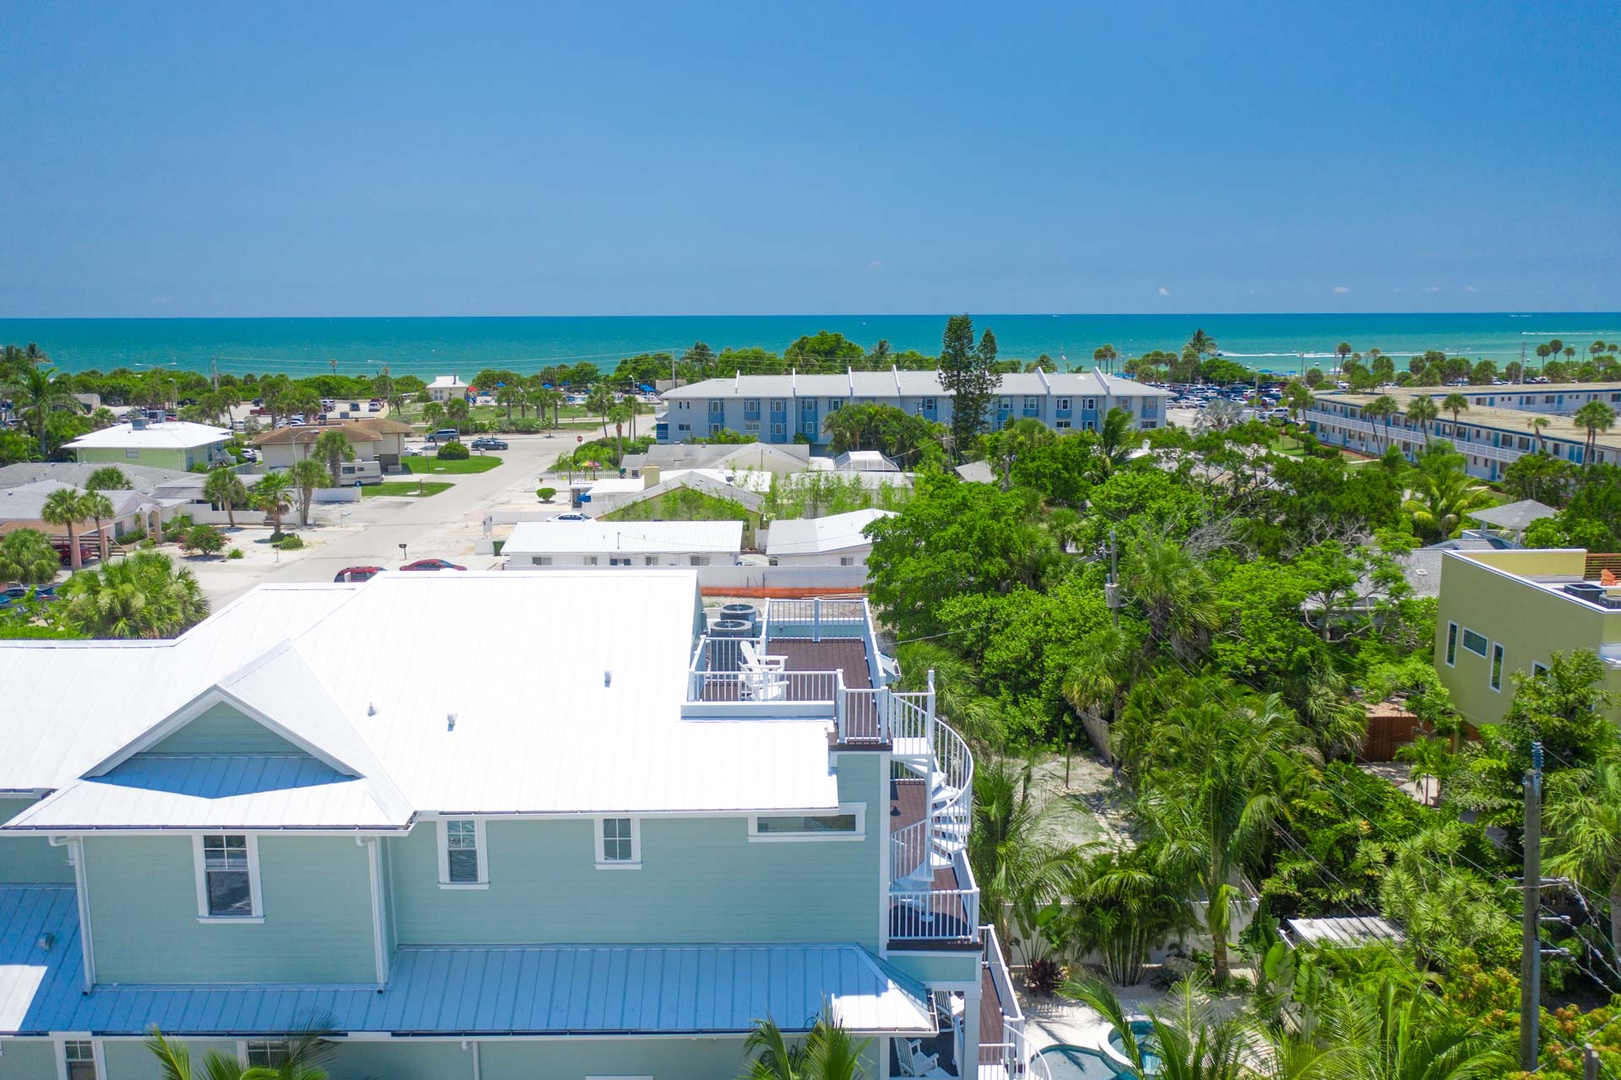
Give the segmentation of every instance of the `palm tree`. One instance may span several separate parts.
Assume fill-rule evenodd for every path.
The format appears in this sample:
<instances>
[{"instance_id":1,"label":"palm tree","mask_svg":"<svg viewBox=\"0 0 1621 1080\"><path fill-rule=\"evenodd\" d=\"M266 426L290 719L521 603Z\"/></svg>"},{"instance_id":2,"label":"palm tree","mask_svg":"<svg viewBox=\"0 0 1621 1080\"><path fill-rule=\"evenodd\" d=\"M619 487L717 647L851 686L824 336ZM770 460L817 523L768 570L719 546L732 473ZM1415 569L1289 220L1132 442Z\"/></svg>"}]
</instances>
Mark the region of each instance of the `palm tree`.
<instances>
[{"instance_id":1,"label":"palm tree","mask_svg":"<svg viewBox=\"0 0 1621 1080\"><path fill-rule=\"evenodd\" d=\"M1194 333L1187 343L1186 347L1192 350L1198 360L1202 362L1205 356L1213 354L1217 351L1217 343L1200 327Z\"/></svg>"},{"instance_id":2,"label":"palm tree","mask_svg":"<svg viewBox=\"0 0 1621 1080\"><path fill-rule=\"evenodd\" d=\"M436 401L430 401L423 405L422 416L423 420L430 431L435 430L444 422L446 413L444 405Z\"/></svg>"},{"instance_id":3,"label":"palm tree","mask_svg":"<svg viewBox=\"0 0 1621 1080\"><path fill-rule=\"evenodd\" d=\"M1144 779L1138 808L1145 838L1155 846L1161 866L1175 878L1198 881L1206 898L1205 926L1213 941L1214 981L1224 985L1230 972L1228 953L1231 905L1240 896L1234 882L1263 852L1273 821L1282 815L1293 779L1292 756L1304 734L1277 694L1250 706L1210 699L1173 708L1174 723L1166 725L1159 754L1176 766L1153 769Z\"/></svg>"},{"instance_id":4,"label":"palm tree","mask_svg":"<svg viewBox=\"0 0 1621 1080\"><path fill-rule=\"evenodd\" d=\"M1350 356L1353 350L1351 345L1347 342L1343 341L1337 345L1335 352L1337 365L1342 367L1346 358Z\"/></svg>"},{"instance_id":5,"label":"palm tree","mask_svg":"<svg viewBox=\"0 0 1621 1080\"><path fill-rule=\"evenodd\" d=\"M37 530L22 528L13 531L0 538L0 582L15 582L21 584L43 584L54 580L59 567L59 558L48 537Z\"/></svg>"},{"instance_id":6,"label":"palm tree","mask_svg":"<svg viewBox=\"0 0 1621 1080\"><path fill-rule=\"evenodd\" d=\"M495 399L497 404L505 407L508 424L512 421L512 409L516 406L523 406L527 404L525 393L521 386L509 384L500 387L496 390Z\"/></svg>"},{"instance_id":7,"label":"palm tree","mask_svg":"<svg viewBox=\"0 0 1621 1080\"><path fill-rule=\"evenodd\" d=\"M637 437L636 418L650 410L635 393L627 393L621 399L622 404L628 412L631 429L631 436L633 440ZM881 346L888 343L880 342Z\"/></svg>"},{"instance_id":8,"label":"palm tree","mask_svg":"<svg viewBox=\"0 0 1621 1080\"><path fill-rule=\"evenodd\" d=\"M1445 444L1439 444L1419 457L1410 477L1411 493L1402 506L1403 511L1411 515L1415 529L1424 535L1438 539L1446 539L1454 534L1471 511L1496 504L1490 491L1469 476L1464 456L1453 451Z\"/></svg>"},{"instance_id":9,"label":"palm tree","mask_svg":"<svg viewBox=\"0 0 1621 1080\"><path fill-rule=\"evenodd\" d=\"M1405 412L1408 421L1419 426L1423 433L1425 450L1430 447L1430 424L1437 419L1440 411L1439 407L1433 398L1427 395L1419 395L1408 402Z\"/></svg>"},{"instance_id":10,"label":"palm tree","mask_svg":"<svg viewBox=\"0 0 1621 1080\"><path fill-rule=\"evenodd\" d=\"M470 410L467 399L459 397L453 397L444 404L445 417L456 429L459 435L470 422Z\"/></svg>"},{"instance_id":11,"label":"palm tree","mask_svg":"<svg viewBox=\"0 0 1621 1080\"><path fill-rule=\"evenodd\" d=\"M1119 353L1112 344L1106 344L1094 350L1093 358L1096 366L1105 366L1112 374L1114 362L1119 358Z\"/></svg>"},{"instance_id":12,"label":"palm tree","mask_svg":"<svg viewBox=\"0 0 1621 1080\"><path fill-rule=\"evenodd\" d=\"M607 438L608 415L614 404L614 395L605 383L598 383L588 394L585 403L587 410L599 416L602 421L603 438Z\"/></svg>"},{"instance_id":13,"label":"palm tree","mask_svg":"<svg viewBox=\"0 0 1621 1080\"><path fill-rule=\"evenodd\" d=\"M1106 627L1087 634L1081 641L1078 657L1061 684L1061 692L1068 703L1078 712L1090 710L1107 721L1119 714L1122 699L1141 656L1141 644L1132 636L1117 627Z\"/></svg>"},{"instance_id":14,"label":"palm tree","mask_svg":"<svg viewBox=\"0 0 1621 1080\"><path fill-rule=\"evenodd\" d=\"M329 430L321 433L311 447L311 455L313 459L324 463L329 474L331 486L336 487L340 485L342 462L354 460L356 455L352 444L349 439L342 431Z\"/></svg>"},{"instance_id":15,"label":"palm tree","mask_svg":"<svg viewBox=\"0 0 1621 1080\"><path fill-rule=\"evenodd\" d=\"M1547 417L1535 417L1528 422L1528 426L1532 429L1537 442L1538 454L1545 454L1544 431L1550 426L1551 422Z\"/></svg>"},{"instance_id":16,"label":"palm tree","mask_svg":"<svg viewBox=\"0 0 1621 1080\"><path fill-rule=\"evenodd\" d=\"M75 527L90 516L86 511L83 492L69 486L64 486L53 491L48 495L41 510L41 519L49 524L65 527L69 546L70 566L74 571L83 567L82 555Z\"/></svg>"},{"instance_id":17,"label":"palm tree","mask_svg":"<svg viewBox=\"0 0 1621 1080\"><path fill-rule=\"evenodd\" d=\"M740 1080L861 1080L866 1074L861 1060L873 1041L869 1038L855 1040L838 1021L824 1013L806 1035L802 1045L794 1045L771 1017L756 1021L743 1046L749 1062Z\"/></svg>"},{"instance_id":18,"label":"palm tree","mask_svg":"<svg viewBox=\"0 0 1621 1080\"><path fill-rule=\"evenodd\" d=\"M1392 417L1399 411L1399 406L1395 399L1388 395L1381 395L1362 407L1362 417L1366 420L1373 421L1383 419L1386 448L1390 445L1389 429Z\"/></svg>"},{"instance_id":19,"label":"palm tree","mask_svg":"<svg viewBox=\"0 0 1621 1080\"><path fill-rule=\"evenodd\" d=\"M1621 762L1606 760L1589 768L1561 771L1549 781L1545 812L1545 846L1549 853L1548 868L1551 873L1572 878L1585 887L1601 891L1608 899L1612 953L1621 958Z\"/></svg>"},{"instance_id":20,"label":"palm tree","mask_svg":"<svg viewBox=\"0 0 1621 1080\"><path fill-rule=\"evenodd\" d=\"M1033 762L1018 765L1007 758L982 758L974 774L973 820L968 843L969 862L982 891L981 910L995 926L1001 941L1024 944L1030 952L1039 947L1037 920L1039 913L1062 895L1080 861L1075 849L1059 847L1043 837L1049 814L1061 812L1064 804L1057 800L1044 809L1038 806L1032 793Z\"/></svg>"},{"instance_id":21,"label":"palm tree","mask_svg":"<svg viewBox=\"0 0 1621 1080\"><path fill-rule=\"evenodd\" d=\"M1470 408L1470 402L1468 397L1462 394L1454 392L1447 395L1439 404L1442 411L1449 412L1453 417L1453 435L1455 438L1461 412L1466 411Z\"/></svg>"},{"instance_id":22,"label":"palm tree","mask_svg":"<svg viewBox=\"0 0 1621 1080\"><path fill-rule=\"evenodd\" d=\"M1127 596L1142 606L1150 627L1150 639L1158 650L1167 647L1184 657L1198 653L1219 623L1212 583L1207 572L1185 549L1169 538L1145 536L1129 553L1122 568L1122 580Z\"/></svg>"},{"instance_id":23,"label":"palm tree","mask_svg":"<svg viewBox=\"0 0 1621 1080\"><path fill-rule=\"evenodd\" d=\"M1098 434L1098 455L1108 471L1112 471L1129 461L1132 453L1142 444L1145 436L1137 427L1134 414L1118 408L1111 408L1100 423Z\"/></svg>"},{"instance_id":24,"label":"palm tree","mask_svg":"<svg viewBox=\"0 0 1621 1080\"><path fill-rule=\"evenodd\" d=\"M16 373L8 389L16 403L17 412L25 417L36 438L41 459L48 456L48 417L51 412L78 408L67 376L58 373L47 364L34 363L26 366Z\"/></svg>"},{"instance_id":25,"label":"palm tree","mask_svg":"<svg viewBox=\"0 0 1621 1080\"><path fill-rule=\"evenodd\" d=\"M110 500L98 491L92 489L81 495L81 512L87 517L93 520L97 534L101 560L105 562L110 556L109 541L103 529L103 520L113 518L114 508Z\"/></svg>"},{"instance_id":26,"label":"palm tree","mask_svg":"<svg viewBox=\"0 0 1621 1080\"><path fill-rule=\"evenodd\" d=\"M90 637L132 639L173 637L207 616L209 606L189 569L177 569L170 557L159 552L138 551L121 561L103 564L97 572L76 574L59 590L66 623L73 629Z\"/></svg>"},{"instance_id":27,"label":"palm tree","mask_svg":"<svg viewBox=\"0 0 1621 1080\"><path fill-rule=\"evenodd\" d=\"M273 519L272 540L280 538L282 534L281 525L282 517L292 509L292 485L286 473L271 472L260 478L253 486L249 494L249 504L263 511Z\"/></svg>"},{"instance_id":28,"label":"palm tree","mask_svg":"<svg viewBox=\"0 0 1621 1080\"><path fill-rule=\"evenodd\" d=\"M554 429L560 422L560 408L565 396L557 390L543 386L531 392L531 400L544 420L547 410L552 410L552 425Z\"/></svg>"},{"instance_id":29,"label":"palm tree","mask_svg":"<svg viewBox=\"0 0 1621 1080\"><path fill-rule=\"evenodd\" d=\"M155 1028L145 1044L158 1061L162 1080L325 1080L327 1073L319 1066L331 1054L331 1044L324 1042L316 1031L301 1032L288 1040L286 1062L276 1066L251 1066L241 1063L235 1055L216 1050L204 1051L199 1070L193 1066L189 1046L170 1040Z\"/></svg>"},{"instance_id":30,"label":"palm tree","mask_svg":"<svg viewBox=\"0 0 1621 1080\"><path fill-rule=\"evenodd\" d=\"M1396 750L1395 759L1409 764L1408 782L1423 785L1420 789L1420 801L1427 806L1435 805L1439 801L1441 783L1450 772L1455 759L1445 740L1426 736L1421 736Z\"/></svg>"},{"instance_id":31,"label":"palm tree","mask_svg":"<svg viewBox=\"0 0 1621 1080\"><path fill-rule=\"evenodd\" d=\"M291 485L297 488L300 497L299 501L300 523L302 527L308 527L313 501L313 496L316 489L327 485L329 477L326 467L312 457L297 462L288 470L286 476Z\"/></svg>"},{"instance_id":32,"label":"palm tree","mask_svg":"<svg viewBox=\"0 0 1621 1080\"><path fill-rule=\"evenodd\" d=\"M231 466L223 465L210 470L203 487L203 494L213 505L222 507L227 511L229 525L232 529L236 528L234 518L234 507L248 501L247 488Z\"/></svg>"},{"instance_id":33,"label":"palm tree","mask_svg":"<svg viewBox=\"0 0 1621 1080\"><path fill-rule=\"evenodd\" d=\"M1574 423L1586 430L1586 440L1583 462L1590 465L1596 462L1596 437L1599 432L1608 432L1616 419L1616 411L1606 403L1595 400L1581 406L1572 417Z\"/></svg>"},{"instance_id":34,"label":"palm tree","mask_svg":"<svg viewBox=\"0 0 1621 1080\"><path fill-rule=\"evenodd\" d=\"M91 472L85 482L86 489L93 491L126 490L132 489L132 484L122 470L117 465L105 465L97 468Z\"/></svg>"},{"instance_id":35,"label":"palm tree","mask_svg":"<svg viewBox=\"0 0 1621 1080\"><path fill-rule=\"evenodd\" d=\"M1140 1037L1115 993L1097 979L1066 984L1065 993L1082 1001L1100 1014L1120 1040L1120 1048L1128 1063L1125 1076L1140 1080L1156 1077L1180 1080L1235 1080L1252 1074L1245 1059L1246 1043L1243 1026L1238 1020L1222 1016L1212 1008L1198 983L1185 979L1171 998L1172 1010L1167 1014L1149 1010L1150 1033ZM1317 1074L1302 1071L1301 1077Z\"/></svg>"},{"instance_id":36,"label":"palm tree","mask_svg":"<svg viewBox=\"0 0 1621 1080\"><path fill-rule=\"evenodd\" d=\"M1073 886L1071 911L1075 946L1082 952L1101 954L1109 979L1118 985L1131 986L1140 982L1151 950L1160 946L1174 933L1195 928L1187 883L1165 875L1153 849L1141 846L1117 851L1102 850L1093 854L1079 869Z\"/></svg>"},{"instance_id":37,"label":"palm tree","mask_svg":"<svg viewBox=\"0 0 1621 1080\"><path fill-rule=\"evenodd\" d=\"M632 419L632 413L623 400L615 400L608 408L605 419L614 425L617 444L617 456L620 461L623 457L624 425Z\"/></svg>"}]
</instances>

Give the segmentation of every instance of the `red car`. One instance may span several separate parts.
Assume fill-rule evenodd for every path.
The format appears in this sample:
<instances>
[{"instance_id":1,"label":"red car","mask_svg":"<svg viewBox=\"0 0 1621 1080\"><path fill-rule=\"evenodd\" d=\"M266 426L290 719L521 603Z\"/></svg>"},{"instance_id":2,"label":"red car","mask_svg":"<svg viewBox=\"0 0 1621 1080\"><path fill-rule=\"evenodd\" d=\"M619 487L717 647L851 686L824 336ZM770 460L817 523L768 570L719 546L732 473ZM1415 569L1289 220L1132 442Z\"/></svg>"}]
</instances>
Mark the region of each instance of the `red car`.
<instances>
[{"instance_id":1,"label":"red car","mask_svg":"<svg viewBox=\"0 0 1621 1080\"><path fill-rule=\"evenodd\" d=\"M420 559L399 568L403 571L435 571L446 570L465 571L467 567L451 563L447 560L436 558Z\"/></svg>"},{"instance_id":2,"label":"red car","mask_svg":"<svg viewBox=\"0 0 1621 1080\"><path fill-rule=\"evenodd\" d=\"M366 582L379 573L384 572L385 568L377 566L354 566L342 570L332 579L336 582Z\"/></svg>"}]
</instances>

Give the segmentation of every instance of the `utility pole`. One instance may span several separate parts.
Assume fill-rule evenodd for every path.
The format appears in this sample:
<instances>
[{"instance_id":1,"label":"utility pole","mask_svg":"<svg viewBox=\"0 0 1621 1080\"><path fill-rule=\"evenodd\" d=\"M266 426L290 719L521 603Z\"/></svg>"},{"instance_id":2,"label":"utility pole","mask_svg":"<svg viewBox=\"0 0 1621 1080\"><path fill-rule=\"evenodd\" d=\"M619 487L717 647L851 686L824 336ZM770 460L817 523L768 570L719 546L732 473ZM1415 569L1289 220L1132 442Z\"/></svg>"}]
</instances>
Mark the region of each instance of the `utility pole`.
<instances>
[{"instance_id":1,"label":"utility pole","mask_svg":"<svg viewBox=\"0 0 1621 1080\"><path fill-rule=\"evenodd\" d=\"M1540 741L1531 744L1532 766L1524 778L1524 862L1522 918L1521 1006L1519 1049L1521 1069L1528 1072L1536 1071L1539 1051L1539 999L1541 964L1539 924L1541 873L1540 844L1540 807L1543 751Z\"/></svg>"},{"instance_id":2,"label":"utility pole","mask_svg":"<svg viewBox=\"0 0 1621 1080\"><path fill-rule=\"evenodd\" d=\"M210 361L212 388L216 393L219 388L219 378L217 366L217 357L211 357Z\"/></svg>"},{"instance_id":3,"label":"utility pole","mask_svg":"<svg viewBox=\"0 0 1621 1080\"><path fill-rule=\"evenodd\" d=\"M1599 1080L1599 1072L1600 1060L1598 1054L1590 1043L1583 1046L1583 1072L1584 1080Z\"/></svg>"}]
</instances>

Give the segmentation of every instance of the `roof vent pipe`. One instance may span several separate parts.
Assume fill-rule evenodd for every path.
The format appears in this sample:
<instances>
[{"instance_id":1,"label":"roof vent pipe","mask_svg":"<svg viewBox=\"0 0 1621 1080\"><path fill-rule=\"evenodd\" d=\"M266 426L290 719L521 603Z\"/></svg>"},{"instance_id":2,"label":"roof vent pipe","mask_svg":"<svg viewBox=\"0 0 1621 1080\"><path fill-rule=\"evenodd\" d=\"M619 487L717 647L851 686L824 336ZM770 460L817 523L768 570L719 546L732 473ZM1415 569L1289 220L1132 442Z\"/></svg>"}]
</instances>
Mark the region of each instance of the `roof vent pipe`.
<instances>
[{"instance_id":1,"label":"roof vent pipe","mask_svg":"<svg viewBox=\"0 0 1621 1080\"><path fill-rule=\"evenodd\" d=\"M604 688L611 687L612 674L611 670L605 670L604 675Z\"/></svg>"},{"instance_id":2,"label":"roof vent pipe","mask_svg":"<svg viewBox=\"0 0 1621 1080\"><path fill-rule=\"evenodd\" d=\"M448 714L447 715L447 731L453 732L455 729L457 718L457 714L453 712Z\"/></svg>"}]
</instances>

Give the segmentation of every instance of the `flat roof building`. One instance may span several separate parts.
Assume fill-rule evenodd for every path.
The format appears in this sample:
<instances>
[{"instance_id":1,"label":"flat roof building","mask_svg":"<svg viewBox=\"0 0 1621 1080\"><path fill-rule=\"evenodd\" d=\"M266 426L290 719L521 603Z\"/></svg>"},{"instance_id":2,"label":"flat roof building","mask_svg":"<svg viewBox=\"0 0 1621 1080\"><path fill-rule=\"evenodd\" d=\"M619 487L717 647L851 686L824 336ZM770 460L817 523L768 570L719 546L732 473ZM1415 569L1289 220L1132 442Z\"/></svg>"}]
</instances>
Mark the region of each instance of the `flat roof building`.
<instances>
[{"instance_id":1,"label":"flat roof building","mask_svg":"<svg viewBox=\"0 0 1621 1080\"><path fill-rule=\"evenodd\" d=\"M136 464L188 472L198 466L210 467L231 461L225 449L233 434L228 430L182 421L161 422L136 419L90 432L65 444L65 448L73 451L77 461L104 464Z\"/></svg>"}]
</instances>

